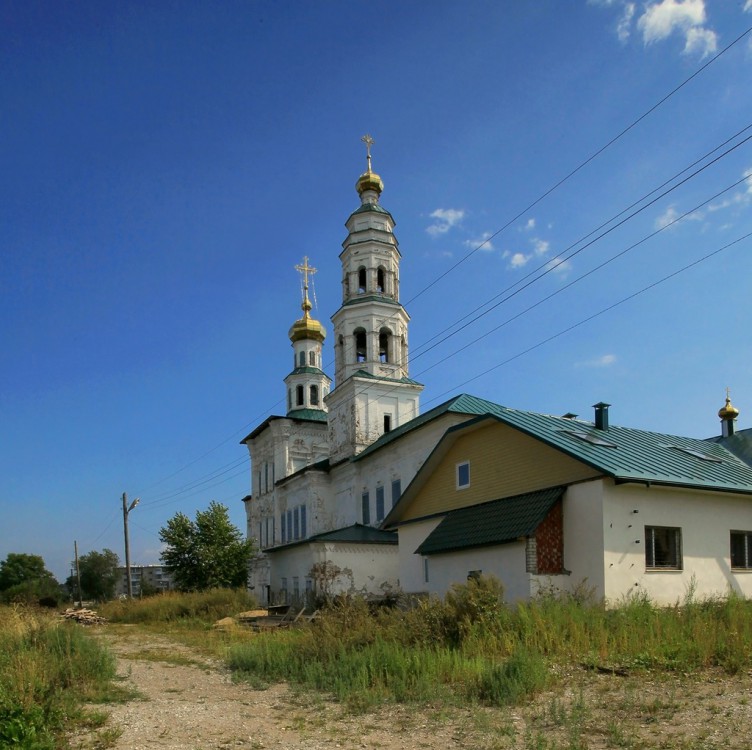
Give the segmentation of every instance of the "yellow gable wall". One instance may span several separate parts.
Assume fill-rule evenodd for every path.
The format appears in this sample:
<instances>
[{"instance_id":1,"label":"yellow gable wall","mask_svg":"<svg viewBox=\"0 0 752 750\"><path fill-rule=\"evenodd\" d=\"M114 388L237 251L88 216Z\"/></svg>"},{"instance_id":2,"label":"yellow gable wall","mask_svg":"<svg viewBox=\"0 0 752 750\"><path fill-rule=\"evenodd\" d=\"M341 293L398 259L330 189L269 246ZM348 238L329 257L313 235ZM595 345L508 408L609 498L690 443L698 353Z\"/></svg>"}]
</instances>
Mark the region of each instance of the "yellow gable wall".
<instances>
[{"instance_id":1,"label":"yellow gable wall","mask_svg":"<svg viewBox=\"0 0 752 750\"><path fill-rule=\"evenodd\" d=\"M510 496L597 477L600 473L580 462L504 424L494 423L460 435L432 472L409 506L399 515L402 522ZM466 461L470 462L470 486L459 491L456 487L456 465Z\"/></svg>"}]
</instances>

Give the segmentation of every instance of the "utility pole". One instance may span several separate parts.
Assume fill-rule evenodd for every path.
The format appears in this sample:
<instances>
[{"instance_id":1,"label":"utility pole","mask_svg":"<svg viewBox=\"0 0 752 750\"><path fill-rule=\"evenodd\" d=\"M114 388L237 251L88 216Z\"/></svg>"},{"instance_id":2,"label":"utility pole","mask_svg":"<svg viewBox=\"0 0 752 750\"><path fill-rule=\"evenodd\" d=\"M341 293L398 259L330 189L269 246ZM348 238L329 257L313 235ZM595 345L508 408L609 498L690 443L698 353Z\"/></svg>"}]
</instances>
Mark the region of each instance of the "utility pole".
<instances>
[{"instance_id":1,"label":"utility pole","mask_svg":"<svg viewBox=\"0 0 752 750\"><path fill-rule=\"evenodd\" d=\"M140 500L138 497L128 507L126 493L124 492L122 496L124 529L125 553L125 568L127 591L128 598L132 599L132 585L130 567L130 552L129 545L128 516L129 512L137 506Z\"/></svg>"},{"instance_id":2,"label":"utility pole","mask_svg":"<svg viewBox=\"0 0 752 750\"><path fill-rule=\"evenodd\" d=\"M82 597L80 577L79 559L78 556L77 542L78 541L74 540L74 550L75 560L76 578L78 598L78 603L79 609L83 607L82 601Z\"/></svg>"}]
</instances>

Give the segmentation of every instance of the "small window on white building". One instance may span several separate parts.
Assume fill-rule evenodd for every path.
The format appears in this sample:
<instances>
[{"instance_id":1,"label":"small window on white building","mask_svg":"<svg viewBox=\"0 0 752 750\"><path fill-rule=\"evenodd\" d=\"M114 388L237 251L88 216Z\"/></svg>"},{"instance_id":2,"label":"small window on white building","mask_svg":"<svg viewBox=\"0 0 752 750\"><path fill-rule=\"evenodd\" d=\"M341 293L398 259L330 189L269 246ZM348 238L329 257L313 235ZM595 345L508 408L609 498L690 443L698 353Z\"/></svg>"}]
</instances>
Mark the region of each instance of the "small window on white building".
<instances>
[{"instance_id":1,"label":"small window on white building","mask_svg":"<svg viewBox=\"0 0 752 750\"><path fill-rule=\"evenodd\" d=\"M307 508L304 504L300 508L300 532L301 538L307 538Z\"/></svg>"},{"instance_id":2,"label":"small window on white building","mask_svg":"<svg viewBox=\"0 0 752 750\"><path fill-rule=\"evenodd\" d=\"M423 568L424 582L427 583L429 582L429 560L426 556L423 559Z\"/></svg>"},{"instance_id":3,"label":"small window on white building","mask_svg":"<svg viewBox=\"0 0 752 750\"><path fill-rule=\"evenodd\" d=\"M456 465L456 485L457 489L463 489L470 486L470 466L469 462L463 462Z\"/></svg>"},{"instance_id":4,"label":"small window on white building","mask_svg":"<svg viewBox=\"0 0 752 750\"><path fill-rule=\"evenodd\" d=\"M317 363L316 362L316 355L315 351L310 351L309 354L309 364L311 367L315 367Z\"/></svg>"},{"instance_id":5,"label":"small window on white building","mask_svg":"<svg viewBox=\"0 0 752 750\"><path fill-rule=\"evenodd\" d=\"M747 570L752 569L752 531L730 531L730 551L731 565L732 569L743 570Z\"/></svg>"},{"instance_id":6,"label":"small window on white building","mask_svg":"<svg viewBox=\"0 0 752 750\"><path fill-rule=\"evenodd\" d=\"M396 504L399 499L401 495L401 479L394 479L391 484L391 494L392 508Z\"/></svg>"},{"instance_id":7,"label":"small window on white building","mask_svg":"<svg viewBox=\"0 0 752 750\"><path fill-rule=\"evenodd\" d=\"M361 510L362 522L365 526L370 524L370 504L369 491L362 492L361 501Z\"/></svg>"},{"instance_id":8,"label":"small window on white building","mask_svg":"<svg viewBox=\"0 0 752 750\"><path fill-rule=\"evenodd\" d=\"M377 486L376 491L376 522L379 523L384 520L385 510L385 490L383 486Z\"/></svg>"},{"instance_id":9,"label":"small window on white building","mask_svg":"<svg viewBox=\"0 0 752 750\"><path fill-rule=\"evenodd\" d=\"M645 526L645 551L646 569L657 569L681 570L683 566L682 557L682 550L681 529L672 527Z\"/></svg>"}]
</instances>

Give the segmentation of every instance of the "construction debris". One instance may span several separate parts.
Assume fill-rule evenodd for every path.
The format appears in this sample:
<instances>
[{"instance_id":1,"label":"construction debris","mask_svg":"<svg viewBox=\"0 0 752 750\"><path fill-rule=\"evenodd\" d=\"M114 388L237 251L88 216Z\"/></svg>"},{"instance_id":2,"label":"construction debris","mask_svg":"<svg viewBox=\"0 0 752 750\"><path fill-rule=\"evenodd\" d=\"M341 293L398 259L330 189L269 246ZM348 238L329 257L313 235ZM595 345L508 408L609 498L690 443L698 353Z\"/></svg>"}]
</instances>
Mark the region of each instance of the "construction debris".
<instances>
[{"instance_id":1,"label":"construction debris","mask_svg":"<svg viewBox=\"0 0 752 750\"><path fill-rule=\"evenodd\" d=\"M71 620L83 625L97 625L106 624L107 620L92 610L84 608L82 609L69 608L59 616L64 619Z\"/></svg>"}]
</instances>

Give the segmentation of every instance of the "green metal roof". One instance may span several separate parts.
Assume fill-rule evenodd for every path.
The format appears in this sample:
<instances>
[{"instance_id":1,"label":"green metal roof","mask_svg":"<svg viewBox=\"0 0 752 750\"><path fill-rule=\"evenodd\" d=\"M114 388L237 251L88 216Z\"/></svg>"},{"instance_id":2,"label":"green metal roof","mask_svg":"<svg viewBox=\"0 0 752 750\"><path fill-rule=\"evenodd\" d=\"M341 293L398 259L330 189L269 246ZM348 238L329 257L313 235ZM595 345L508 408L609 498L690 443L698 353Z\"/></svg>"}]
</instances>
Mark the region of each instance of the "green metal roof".
<instances>
[{"instance_id":1,"label":"green metal roof","mask_svg":"<svg viewBox=\"0 0 752 750\"><path fill-rule=\"evenodd\" d=\"M488 403L492 408L487 411L488 415L552 446L619 481L634 481L747 493L752 493L752 468L722 445L704 440L652 432L631 428L611 426L604 430L596 428L592 422L516 410Z\"/></svg>"},{"instance_id":2,"label":"green metal roof","mask_svg":"<svg viewBox=\"0 0 752 750\"><path fill-rule=\"evenodd\" d=\"M287 413L287 418L299 420L322 422L327 422L327 412L322 410L305 408L301 409L296 409L292 410Z\"/></svg>"},{"instance_id":3,"label":"green metal roof","mask_svg":"<svg viewBox=\"0 0 752 750\"><path fill-rule=\"evenodd\" d=\"M374 301L395 307L401 307L400 303L389 297L382 295L376 294L374 295L364 295L356 297L347 301L342 304L342 307L346 307L367 302L372 302Z\"/></svg>"},{"instance_id":4,"label":"green metal roof","mask_svg":"<svg viewBox=\"0 0 752 750\"><path fill-rule=\"evenodd\" d=\"M324 372L320 369L315 367L307 366L297 367L288 375L308 374L323 375L328 378Z\"/></svg>"},{"instance_id":5,"label":"green metal roof","mask_svg":"<svg viewBox=\"0 0 752 750\"><path fill-rule=\"evenodd\" d=\"M333 542L364 544L376 544L395 545L399 542L397 532L386 531L357 523L354 525L316 535L286 544L264 549L263 551L271 553L310 543Z\"/></svg>"},{"instance_id":6,"label":"green metal roof","mask_svg":"<svg viewBox=\"0 0 752 750\"><path fill-rule=\"evenodd\" d=\"M394 224L394 220L389 211L384 208L379 204L373 203L364 203L352 213L350 216L367 212L372 212L384 214L388 215L392 220Z\"/></svg>"},{"instance_id":7,"label":"green metal roof","mask_svg":"<svg viewBox=\"0 0 752 750\"><path fill-rule=\"evenodd\" d=\"M490 408L501 408L491 402L465 394L453 398L401 425L384 434L377 440L353 458L354 461L359 460L399 438L405 434L447 413L456 413L472 415L480 415L487 414ZM405 378L403 382L416 383ZM365 377L374 377L366 373L362 373ZM355 374L361 376L362 370Z\"/></svg>"},{"instance_id":8,"label":"green metal roof","mask_svg":"<svg viewBox=\"0 0 752 750\"><path fill-rule=\"evenodd\" d=\"M719 436L713 438L709 438L707 442L715 442L721 445L731 452L747 464L752 466L752 429L745 429L737 432L730 436L725 437Z\"/></svg>"},{"instance_id":9,"label":"green metal roof","mask_svg":"<svg viewBox=\"0 0 752 750\"><path fill-rule=\"evenodd\" d=\"M492 501L460 509L450 512L416 550L416 554L429 555L438 553L506 543L531 535L545 518L551 508L561 497L564 491L563 486Z\"/></svg>"}]
</instances>

